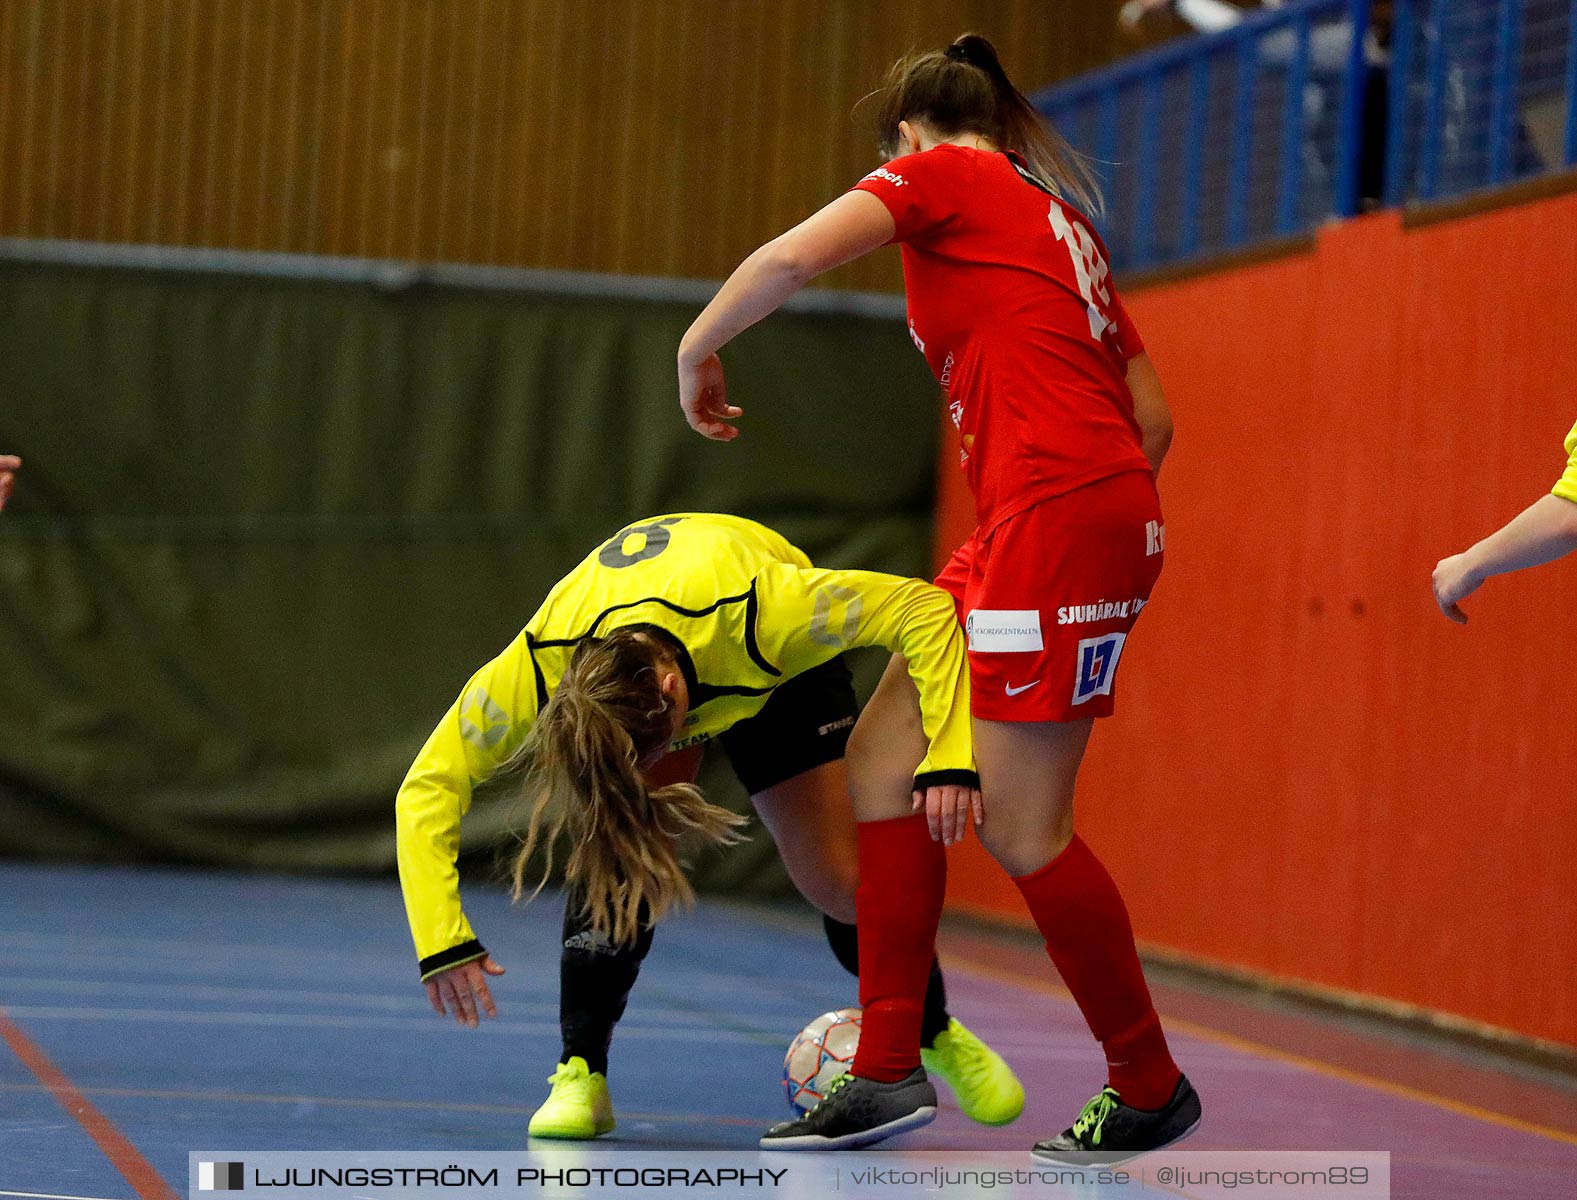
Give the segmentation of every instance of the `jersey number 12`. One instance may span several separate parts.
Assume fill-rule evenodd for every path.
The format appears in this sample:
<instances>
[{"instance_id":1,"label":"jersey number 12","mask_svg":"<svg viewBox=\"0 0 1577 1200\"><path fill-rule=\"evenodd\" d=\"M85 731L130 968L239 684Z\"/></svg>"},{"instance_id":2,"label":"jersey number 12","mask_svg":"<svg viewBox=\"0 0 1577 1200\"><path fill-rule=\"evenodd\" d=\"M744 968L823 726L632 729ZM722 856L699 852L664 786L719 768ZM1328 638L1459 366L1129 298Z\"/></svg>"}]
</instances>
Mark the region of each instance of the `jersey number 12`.
<instances>
[{"instance_id":1,"label":"jersey number 12","mask_svg":"<svg viewBox=\"0 0 1577 1200\"><path fill-rule=\"evenodd\" d=\"M1049 220L1057 238L1068 246L1080 293L1086 304L1091 336L1099 342L1111 323L1100 305L1110 304L1110 294L1106 285L1109 269L1091 233L1081 224L1071 223L1060 205L1053 200L1049 213Z\"/></svg>"}]
</instances>

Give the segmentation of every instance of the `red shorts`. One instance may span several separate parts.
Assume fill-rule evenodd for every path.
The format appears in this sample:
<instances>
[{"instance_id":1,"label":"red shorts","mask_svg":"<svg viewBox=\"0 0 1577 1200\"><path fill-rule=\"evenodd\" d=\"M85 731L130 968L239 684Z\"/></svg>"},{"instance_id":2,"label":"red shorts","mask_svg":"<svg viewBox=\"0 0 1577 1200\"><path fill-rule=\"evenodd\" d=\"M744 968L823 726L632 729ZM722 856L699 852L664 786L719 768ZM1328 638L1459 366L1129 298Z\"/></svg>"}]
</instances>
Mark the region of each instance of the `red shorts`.
<instances>
[{"instance_id":1,"label":"red shorts","mask_svg":"<svg viewBox=\"0 0 1577 1200\"><path fill-rule=\"evenodd\" d=\"M1069 721L1112 715L1115 676L1127 638L1160 573L1164 556L1164 526L1152 475L1131 470L1039 503L1000 522L984 539L977 533L956 552L935 582L953 595L968 636L973 714L982 719L1011 722Z\"/></svg>"}]
</instances>

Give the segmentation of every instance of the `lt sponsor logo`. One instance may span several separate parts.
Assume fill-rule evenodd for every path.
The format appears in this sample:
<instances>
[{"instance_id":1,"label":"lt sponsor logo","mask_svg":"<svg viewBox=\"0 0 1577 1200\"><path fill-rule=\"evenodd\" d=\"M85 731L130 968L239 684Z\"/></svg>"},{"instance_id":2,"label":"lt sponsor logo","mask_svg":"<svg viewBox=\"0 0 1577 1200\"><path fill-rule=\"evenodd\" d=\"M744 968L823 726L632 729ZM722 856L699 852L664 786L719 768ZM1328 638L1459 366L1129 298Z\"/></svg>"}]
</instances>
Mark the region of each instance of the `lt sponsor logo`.
<instances>
[{"instance_id":1,"label":"lt sponsor logo","mask_svg":"<svg viewBox=\"0 0 1577 1200\"><path fill-rule=\"evenodd\" d=\"M1081 640L1077 648L1075 689L1071 703L1077 706L1097 696L1110 694L1114 685L1116 671L1127 635L1123 633L1115 633L1100 637Z\"/></svg>"},{"instance_id":2,"label":"lt sponsor logo","mask_svg":"<svg viewBox=\"0 0 1577 1200\"><path fill-rule=\"evenodd\" d=\"M993 610L977 609L970 612L965 620L969 649L973 651L1003 653L1038 652L1044 649L1043 637L1039 610Z\"/></svg>"},{"instance_id":3,"label":"lt sponsor logo","mask_svg":"<svg viewBox=\"0 0 1577 1200\"><path fill-rule=\"evenodd\" d=\"M1070 625L1136 617L1148 602L1140 597L1120 602L1108 602L1103 599L1090 604L1065 606L1057 608L1057 625Z\"/></svg>"}]
</instances>

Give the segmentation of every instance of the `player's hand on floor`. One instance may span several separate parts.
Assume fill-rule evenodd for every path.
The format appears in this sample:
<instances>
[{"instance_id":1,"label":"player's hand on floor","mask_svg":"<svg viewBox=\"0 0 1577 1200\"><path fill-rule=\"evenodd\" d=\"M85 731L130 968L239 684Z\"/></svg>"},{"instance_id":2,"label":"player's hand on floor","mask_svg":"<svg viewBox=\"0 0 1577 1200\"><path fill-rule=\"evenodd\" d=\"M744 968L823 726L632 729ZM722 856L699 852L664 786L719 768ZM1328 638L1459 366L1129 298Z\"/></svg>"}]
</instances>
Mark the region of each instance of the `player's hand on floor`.
<instances>
[{"instance_id":1,"label":"player's hand on floor","mask_svg":"<svg viewBox=\"0 0 1577 1200\"><path fill-rule=\"evenodd\" d=\"M681 363L679 369L679 384L681 407L690 426L699 433L714 440L730 441L739 435L738 427L728 422L742 415L742 409L727 403L724 375L720 357L714 353L697 365L689 366Z\"/></svg>"},{"instance_id":2,"label":"player's hand on floor","mask_svg":"<svg viewBox=\"0 0 1577 1200\"><path fill-rule=\"evenodd\" d=\"M424 982L432 1007L441 1015L453 1015L458 1023L473 1028L479 1024L479 1012L496 1019L497 1011L486 982L487 976L500 976L506 971L489 955L481 959L458 965L442 972Z\"/></svg>"},{"instance_id":3,"label":"player's hand on floor","mask_svg":"<svg viewBox=\"0 0 1577 1200\"><path fill-rule=\"evenodd\" d=\"M975 825L980 825L984 818L982 794L978 789L955 785L940 785L913 792L913 812L925 811L931 837L949 846L962 841L969 826L971 814Z\"/></svg>"},{"instance_id":4,"label":"player's hand on floor","mask_svg":"<svg viewBox=\"0 0 1577 1200\"><path fill-rule=\"evenodd\" d=\"M1483 581L1471 570L1466 561L1466 555L1459 554L1440 560L1434 571L1432 579L1435 599L1443 614L1448 618L1458 623L1466 624L1468 620L1467 614L1460 608L1460 602L1479 588Z\"/></svg>"}]
</instances>

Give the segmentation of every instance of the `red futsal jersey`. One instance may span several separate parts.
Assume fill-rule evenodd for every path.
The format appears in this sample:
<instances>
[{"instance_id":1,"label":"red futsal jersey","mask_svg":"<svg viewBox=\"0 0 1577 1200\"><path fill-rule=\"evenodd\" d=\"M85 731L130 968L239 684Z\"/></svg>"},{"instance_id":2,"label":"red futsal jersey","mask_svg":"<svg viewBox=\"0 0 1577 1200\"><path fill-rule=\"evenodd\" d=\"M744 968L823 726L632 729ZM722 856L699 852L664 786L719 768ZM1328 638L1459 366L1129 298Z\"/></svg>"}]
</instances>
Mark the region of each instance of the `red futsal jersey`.
<instances>
[{"instance_id":1,"label":"red futsal jersey","mask_svg":"<svg viewBox=\"0 0 1577 1200\"><path fill-rule=\"evenodd\" d=\"M1109 279L1106 249L1083 215L1054 196L1012 155L946 144L891 161L855 185L883 200L893 217L903 257L910 334L947 394L951 416L962 432L964 470L975 498L981 535L1032 505L1112 475L1149 468L1126 379L1127 360L1143 352L1143 344Z\"/></svg>"}]
</instances>

